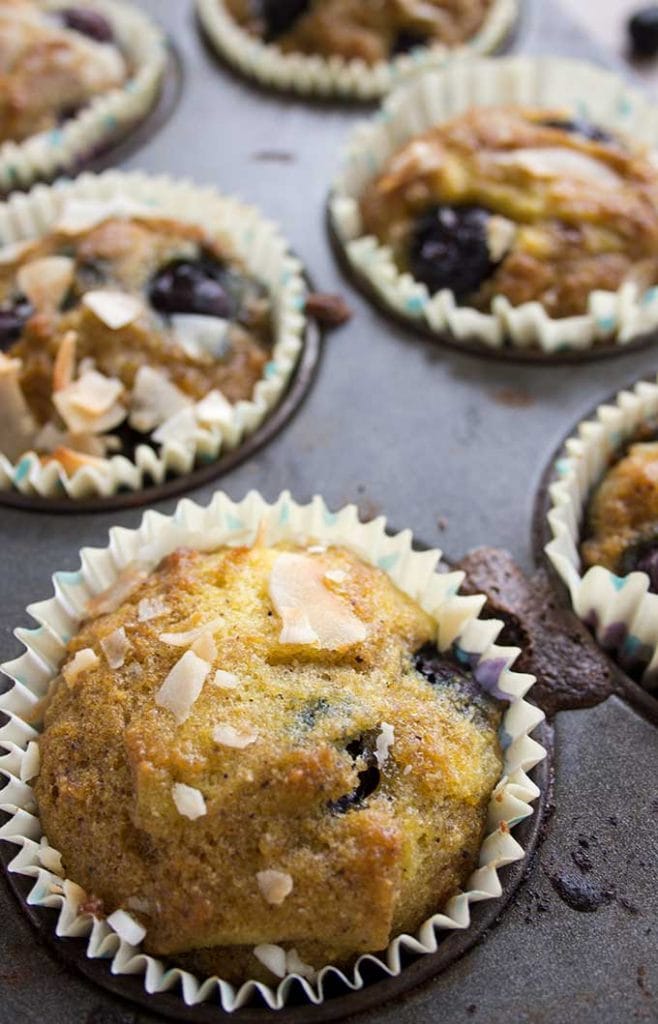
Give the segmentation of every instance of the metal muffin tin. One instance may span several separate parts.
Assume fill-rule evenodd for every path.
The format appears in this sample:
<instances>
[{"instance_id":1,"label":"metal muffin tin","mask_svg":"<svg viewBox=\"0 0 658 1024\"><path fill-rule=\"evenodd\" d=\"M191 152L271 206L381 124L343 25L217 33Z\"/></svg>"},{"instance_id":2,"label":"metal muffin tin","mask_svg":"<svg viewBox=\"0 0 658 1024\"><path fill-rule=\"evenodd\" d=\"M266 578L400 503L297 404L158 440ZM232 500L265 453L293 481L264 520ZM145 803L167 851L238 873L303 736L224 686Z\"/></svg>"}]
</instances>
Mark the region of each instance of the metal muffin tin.
<instances>
[{"instance_id":1,"label":"metal muffin tin","mask_svg":"<svg viewBox=\"0 0 658 1024\"><path fill-rule=\"evenodd\" d=\"M333 508L355 500L365 518L382 513L455 560L480 543L509 549L525 571L532 572L531 518L542 472L573 423L627 381L655 371L658 353L651 345L610 360L588 360L570 365L534 365L476 357L413 335L371 307L339 273L324 225L324 206L340 148L354 121L368 111L333 103L311 104L266 93L231 74L208 50L200 36L190 0L133 0L164 24L176 44L183 66L183 95L168 121L121 165L191 178L252 201L279 223L320 290L343 292L355 311L351 322L327 338L316 384L290 424L238 465L228 467L219 483L186 478L190 495L204 504L218 485L237 498L254 486L270 499L286 486L301 500L321 492ZM658 812L658 738L647 709L632 705L618 692L596 707L558 712L539 737L554 748L554 785L543 768L539 780L545 795L523 838L535 851L520 869L505 869L505 899L481 908L472 931L448 938L436 956L411 963L397 982L379 981L360 994L335 1001L332 1017L350 1015L379 1024L428 1024L432 1022L506 1024L612 1024L658 1020L658 959L656 955ZM107 964L84 961L66 940L52 940L52 917L35 930L4 879L0 883L0 1024L47 1021L51 1024L140 1024L168 1018L210 1020L222 1014L206 1006L197 1016L172 996L150 1002L137 979L112 978ZM136 526L142 509L114 509L91 515L74 506L66 516L6 507L0 511L4 572L0 649L2 661L20 653L11 629L29 623L25 605L50 595L52 571L76 567L80 547L104 544L110 525ZM551 0L528 0L513 46L514 51L583 57L610 63ZM235 1020L328 1020L310 1007L274 1013L256 1008L235 1013ZM168 513L176 502L170 497L153 506ZM13 849L0 843L5 863Z\"/></svg>"}]
</instances>

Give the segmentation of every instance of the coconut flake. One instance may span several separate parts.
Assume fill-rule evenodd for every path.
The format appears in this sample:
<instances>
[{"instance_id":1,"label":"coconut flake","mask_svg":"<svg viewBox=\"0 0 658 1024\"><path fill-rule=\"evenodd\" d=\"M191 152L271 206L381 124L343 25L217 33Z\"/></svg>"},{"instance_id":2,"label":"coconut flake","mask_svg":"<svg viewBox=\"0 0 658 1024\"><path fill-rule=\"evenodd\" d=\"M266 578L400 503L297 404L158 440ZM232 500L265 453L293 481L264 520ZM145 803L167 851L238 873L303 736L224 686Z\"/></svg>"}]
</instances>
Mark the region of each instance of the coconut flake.
<instances>
[{"instance_id":1,"label":"coconut flake","mask_svg":"<svg viewBox=\"0 0 658 1024\"><path fill-rule=\"evenodd\" d=\"M129 325L139 318L144 310L143 303L135 297L123 292L116 291L94 290L85 293L82 299L83 305L88 309L111 330L119 330Z\"/></svg>"},{"instance_id":2,"label":"coconut flake","mask_svg":"<svg viewBox=\"0 0 658 1024\"><path fill-rule=\"evenodd\" d=\"M255 743L258 738L258 732L248 728L239 730L229 725L218 725L213 732L213 739L219 745L241 750Z\"/></svg>"},{"instance_id":3,"label":"coconut flake","mask_svg":"<svg viewBox=\"0 0 658 1024\"><path fill-rule=\"evenodd\" d=\"M535 177L544 178L568 178L589 181L595 184L608 187L618 187L620 179L618 175L603 162L594 158L566 147L538 147L518 149L494 155L494 162L503 165L520 167Z\"/></svg>"},{"instance_id":4,"label":"coconut flake","mask_svg":"<svg viewBox=\"0 0 658 1024\"><path fill-rule=\"evenodd\" d=\"M379 769L383 768L389 756L389 752L395 741L395 736L394 727L386 722L381 722L381 731L376 740L375 755Z\"/></svg>"},{"instance_id":5,"label":"coconut flake","mask_svg":"<svg viewBox=\"0 0 658 1024\"><path fill-rule=\"evenodd\" d=\"M179 412L192 404L191 399L170 381L164 371L147 366L141 366L136 375L130 401L131 410L129 420L131 426L138 431L146 433L151 431Z\"/></svg>"},{"instance_id":6,"label":"coconut flake","mask_svg":"<svg viewBox=\"0 0 658 1024\"><path fill-rule=\"evenodd\" d=\"M223 689L235 689L239 686L240 681L237 675L220 669L216 671L212 680L213 685Z\"/></svg>"},{"instance_id":7,"label":"coconut flake","mask_svg":"<svg viewBox=\"0 0 658 1024\"><path fill-rule=\"evenodd\" d=\"M139 621L148 621L162 616L168 613L168 607L162 598L156 596L153 598L144 598L138 603L137 610L137 616Z\"/></svg>"},{"instance_id":8,"label":"coconut flake","mask_svg":"<svg viewBox=\"0 0 658 1024\"><path fill-rule=\"evenodd\" d=\"M119 909L112 914L106 919L106 923L114 930L121 940L132 946L137 946L142 942L146 935L146 928L126 911Z\"/></svg>"},{"instance_id":9,"label":"coconut flake","mask_svg":"<svg viewBox=\"0 0 658 1024\"><path fill-rule=\"evenodd\" d=\"M312 545L306 549L308 554L313 555L318 555L326 553L327 549L324 545Z\"/></svg>"},{"instance_id":10,"label":"coconut flake","mask_svg":"<svg viewBox=\"0 0 658 1024\"><path fill-rule=\"evenodd\" d=\"M50 256L33 260L21 266L17 273L16 278L20 291L25 294L34 308L39 312L52 312L56 310L71 287L74 275L74 262L71 258L63 256Z\"/></svg>"},{"instance_id":11,"label":"coconut flake","mask_svg":"<svg viewBox=\"0 0 658 1024\"><path fill-rule=\"evenodd\" d=\"M182 783L175 783L172 787L172 796L179 814L191 820L195 820L207 814L207 809L204 797L200 790Z\"/></svg>"},{"instance_id":12,"label":"coconut flake","mask_svg":"<svg viewBox=\"0 0 658 1024\"><path fill-rule=\"evenodd\" d=\"M273 605L282 620L280 643L313 644L322 649L336 650L364 641L367 635L366 626L353 612L347 602L330 591L325 585L323 568L316 560L300 554L284 553L277 558L270 575L269 590Z\"/></svg>"},{"instance_id":13,"label":"coconut flake","mask_svg":"<svg viewBox=\"0 0 658 1024\"><path fill-rule=\"evenodd\" d=\"M194 407L190 406L183 409L166 420L153 432L152 436L154 441L159 444L174 442L185 445L194 444L199 436L199 425Z\"/></svg>"},{"instance_id":14,"label":"coconut flake","mask_svg":"<svg viewBox=\"0 0 658 1024\"><path fill-rule=\"evenodd\" d=\"M275 906L280 906L290 894L292 892L294 884L292 876L287 873L272 869L268 869L263 871L258 872L256 876L259 888L265 900L269 903Z\"/></svg>"},{"instance_id":15,"label":"coconut flake","mask_svg":"<svg viewBox=\"0 0 658 1024\"><path fill-rule=\"evenodd\" d=\"M330 582L337 584L341 584L346 580L348 576L347 572L338 569L336 570L330 570L324 573L324 578Z\"/></svg>"},{"instance_id":16,"label":"coconut flake","mask_svg":"<svg viewBox=\"0 0 658 1024\"><path fill-rule=\"evenodd\" d=\"M28 782L39 774L40 766L40 755L39 746L36 741L30 741L28 744L20 765L20 778L22 782Z\"/></svg>"},{"instance_id":17,"label":"coconut flake","mask_svg":"<svg viewBox=\"0 0 658 1024\"><path fill-rule=\"evenodd\" d=\"M77 380L53 394L53 401L66 426L73 434L96 433L103 433L120 424L126 418L126 409L118 400L124 390L121 381L109 378L95 370L87 372Z\"/></svg>"},{"instance_id":18,"label":"coconut flake","mask_svg":"<svg viewBox=\"0 0 658 1024\"><path fill-rule=\"evenodd\" d=\"M107 589L92 597L87 606L87 618L93 618L113 612L123 604L141 586L148 576L148 572L134 563L130 563L120 573L114 582Z\"/></svg>"},{"instance_id":19,"label":"coconut flake","mask_svg":"<svg viewBox=\"0 0 658 1024\"><path fill-rule=\"evenodd\" d=\"M232 424L234 410L232 405L219 390L215 389L208 393L195 407L196 415L199 422L208 426L228 427Z\"/></svg>"},{"instance_id":20,"label":"coconut flake","mask_svg":"<svg viewBox=\"0 0 658 1024\"><path fill-rule=\"evenodd\" d=\"M63 668L63 675L65 680L69 687L73 686L81 673L95 668L100 664L100 659L93 649L89 648L85 648L78 651L70 662Z\"/></svg>"},{"instance_id":21,"label":"coconut flake","mask_svg":"<svg viewBox=\"0 0 658 1024\"><path fill-rule=\"evenodd\" d=\"M287 974L286 958L286 951L280 946L274 944L265 943L256 946L253 951L256 958L261 963L277 977L282 978Z\"/></svg>"},{"instance_id":22,"label":"coconut flake","mask_svg":"<svg viewBox=\"0 0 658 1024\"><path fill-rule=\"evenodd\" d=\"M229 321L221 318L192 314L173 314L171 320L174 337L188 356L196 359L210 356L214 359L219 359L225 356L230 349L230 343L228 339Z\"/></svg>"},{"instance_id":23,"label":"coconut flake","mask_svg":"<svg viewBox=\"0 0 658 1024\"><path fill-rule=\"evenodd\" d=\"M125 659L129 646L128 639L124 627L120 627L103 639L100 643L110 668L115 669L121 668L125 664Z\"/></svg>"},{"instance_id":24,"label":"coconut flake","mask_svg":"<svg viewBox=\"0 0 658 1024\"><path fill-rule=\"evenodd\" d=\"M0 352L0 449L8 459L15 461L31 447L38 429L30 409L20 386L21 360L9 358Z\"/></svg>"},{"instance_id":25,"label":"coconut flake","mask_svg":"<svg viewBox=\"0 0 658 1024\"><path fill-rule=\"evenodd\" d=\"M191 645L191 650L201 658L211 664L213 663L217 656L217 648L214 638L210 632L205 632Z\"/></svg>"},{"instance_id":26,"label":"coconut flake","mask_svg":"<svg viewBox=\"0 0 658 1024\"><path fill-rule=\"evenodd\" d=\"M512 247L518 228L514 222L500 215L493 215L488 219L486 229L487 248L492 262L496 263L500 262Z\"/></svg>"},{"instance_id":27,"label":"coconut flake","mask_svg":"<svg viewBox=\"0 0 658 1024\"><path fill-rule=\"evenodd\" d=\"M314 981L317 976L317 972L314 967L302 961L296 948L294 948L286 953L286 970L288 974L296 974L310 981Z\"/></svg>"},{"instance_id":28,"label":"coconut flake","mask_svg":"<svg viewBox=\"0 0 658 1024\"><path fill-rule=\"evenodd\" d=\"M60 391L69 386L73 381L75 373L76 352L78 336L75 331L66 331L59 345L53 367L53 391Z\"/></svg>"},{"instance_id":29,"label":"coconut flake","mask_svg":"<svg viewBox=\"0 0 658 1024\"><path fill-rule=\"evenodd\" d=\"M177 633L175 632L168 632L160 635L160 641L170 646L179 647L188 647L207 632L211 634L219 628L223 623L223 618L215 618L189 631Z\"/></svg>"},{"instance_id":30,"label":"coconut flake","mask_svg":"<svg viewBox=\"0 0 658 1024\"><path fill-rule=\"evenodd\" d=\"M178 725L182 724L189 716L192 707L199 696L210 667L207 662L200 658L193 652L188 650L171 669L157 693L155 697L156 704L172 712Z\"/></svg>"}]
</instances>

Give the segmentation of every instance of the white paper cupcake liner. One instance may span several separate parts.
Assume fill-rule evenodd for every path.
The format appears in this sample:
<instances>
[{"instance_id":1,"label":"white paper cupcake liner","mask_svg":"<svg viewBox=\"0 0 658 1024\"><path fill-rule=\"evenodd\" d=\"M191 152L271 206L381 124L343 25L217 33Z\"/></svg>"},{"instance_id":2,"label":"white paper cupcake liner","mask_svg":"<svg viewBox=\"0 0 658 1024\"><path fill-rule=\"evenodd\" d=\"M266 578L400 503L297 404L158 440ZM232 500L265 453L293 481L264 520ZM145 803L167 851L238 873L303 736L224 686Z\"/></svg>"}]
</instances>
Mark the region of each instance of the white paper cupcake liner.
<instances>
[{"instance_id":1,"label":"white paper cupcake liner","mask_svg":"<svg viewBox=\"0 0 658 1024\"><path fill-rule=\"evenodd\" d=\"M1 668L15 685L0 698L0 709L9 720L0 730L0 745L6 752L0 763L7 784L0 796L0 808L9 815L0 837L20 847L8 870L35 879L27 902L59 910L56 935L86 937L88 958L108 957L113 974L141 974L148 994L180 987L181 998L189 1007L213 999L226 1011L237 1010L258 994L271 1009L283 1008L299 984L309 1003L322 1004L328 983L338 978L349 991L364 987L363 969L369 963L378 965L389 977L401 974L403 951L424 955L437 951L440 931L469 928L471 904L502 895L498 869L523 858L525 852L509 831L530 814L539 790L526 773L545 757L545 749L529 735L544 718L542 711L523 700L535 677L511 670L519 649L495 645L502 623L478 618L485 596L459 596L463 572L437 573L440 551L414 552L410 530L387 536L383 517L362 525L354 505L333 514L319 496L301 507L285 491L272 506L254 491L237 504L218 491L207 508L184 499L171 517L147 510L138 529L113 528L107 548L82 550L80 571L54 574L55 597L27 608L39 628L15 630L26 652ZM266 544L289 540L304 544L345 545L363 559L387 572L395 584L436 619L439 648L456 650L460 659L469 663L483 688L510 703L500 728L505 770L490 803L487 835L481 847L479 864L462 892L421 925L415 935L400 935L390 944L384 956L364 955L350 971L324 966L314 983L291 974L274 988L252 979L237 987L217 977L200 980L188 971L167 965L121 938L108 923L78 911L85 895L76 882L62 878L60 858L43 837L30 781L38 772L38 727L32 722L35 709L46 693L65 655L65 644L76 632L91 597L109 587L123 568L137 561L152 569L163 556L182 545L202 550L253 543L264 527Z\"/></svg>"},{"instance_id":2,"label":"white paper cupcake liner","mask_svg":"<svg viewBox=\"0 0 658 1024\"><path fill-rule=\"evenodd\" d=\"M14 194L6 204L0 204L0 247L34 238L48 231L63 216L92 217L99 212L113 215L168 216L181 221L200 224L209 234L228 238L252 275L268 287L273 304L274 344L270 358L250 400L236 403L228 420L211 426L192 421L181 425L176 439L167 440L156 450L147 443L137 447L134 462L119 454L67 473L58 461L43 465L35 452L26 452L14 465L0 452L0 489L15 488L27 495L81 499L95 496L108 497L120 490L140 490L147 482L162 483L169 474L180 475L190 472L196 465L214 462L224 450L236 448L245 437L255 431L284 394L303 349L306 321L304 310L307 291L300 262L292 256L277 226L263 218L257 210L214 190L160 176L109 171L100 175L84 174L74 181L60 181L51 186L37 185L27 194Z\"/></svg>"},{"instance_id":3,"label":"white paper cupcake liner","mask_svg":"<svg viewBox=\"0 0 658 1024\"><path fill-rule=\"evenodd\" d=\"M654 150L658 147L658 108L614 74L584 62L565 59L518 57L455 62L417 77L390 95L377 115L353 130L329 202L331 225L354 274L366 282L386 308L439 336L448 332L456 342L476 342L494 351L508 345L520 349L537 349L547 354L590 349L598 344L625 344L658 328L658 286L641 294L630 282L615 292L595 291L590 294L586 315L552 319L538 301L513 307L503 295L494 298L490 314L457 303L454 293L447 289L431 295L427 287L396 267L391 250L375 237L364 235L358 203L366 185L383 169L395 151L409 139L476 106L519 105L562 109L621 135L633 138Z\"/></svg>"},{"instance_id":4,"label":"white paper cupcake liner","mask_svg":"<svg viewBox=\"0 0 658 1024\"><path fill-rule=\"evenodd\" d=\"M134 68L132 75L124 85L97 96L76 115L57 128L36 134L21 142L6 141L0 145L0 194L18 188L23 189L39 179L51 179L63 171L74 169L86 159L91 159L98 150L124 134L145 116L156 100L167 63L167 44L162 30L140 10L119 0L76 0L76 6L88 7L103 14L111 23L119 46ZM65 0L39 0L41 6L48 10L54 10L67 6Z\"/></svg>"},{"instance_id":5,"label":"white paper cupcake liner","mask_svg":"<svg viewBox=\"0 0 658 1024\"><path fill-rule=\"evenodd\" d=\"M611 460L633 436L644 421L658 415L658 378L656 383L641 381L630 391L620 391L614 405L606 404L599 406L595 419L583 421L569 439L555 465L556 481L549 487L550 505L548 520L553 539L546 545L545 553L569 590L573 608L577 615L593 629L599 643L612 654L622 667L631 672L644 671L644 682L648 689L658 689L658 595L649 592L650 580L645 572L633 572L621 578L599 565L583 571L579 549L581 529L589 496L609 467Z\"/></svg>"},{"instance_id":6,"label":"white paper cupcake liner","mask_svg":"<svg viewBox=\"0 0 658 1024\"><path fill-rule=\"evenodd\" d=\"M196 0L198 16L209 39L222 56L242 73L272 89L312 96L335 97L365 101L374 100L384 95L401 81L420 70L440 65L453 58L491 53L499 47L510 33L519 15L519 0L494 0L489 13L479 32L465 44L452 49L442 45L417 49L413 52L371 66L360 60L282 52L275 44L267 44L251 35L238 24L228 11L225 0Z\"/></svg>"}]
</instances>

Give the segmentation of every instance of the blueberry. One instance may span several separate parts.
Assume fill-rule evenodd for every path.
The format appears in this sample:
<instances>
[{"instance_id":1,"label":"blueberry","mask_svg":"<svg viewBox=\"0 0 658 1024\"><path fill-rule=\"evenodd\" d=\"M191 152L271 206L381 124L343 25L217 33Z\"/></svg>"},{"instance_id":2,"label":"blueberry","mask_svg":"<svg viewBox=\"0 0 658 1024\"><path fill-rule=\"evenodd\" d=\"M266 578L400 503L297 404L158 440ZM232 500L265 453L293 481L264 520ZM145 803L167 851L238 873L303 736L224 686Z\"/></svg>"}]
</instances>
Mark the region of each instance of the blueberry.
<instances>
[{"instance_id":1,"label":"blueberry","mask_svg":"<svg viewBox=\"0 0 658 1024\"><path fill-rule=\"evenodd\" d=\"M658 52L658 5L652 4L638 10L628 21L628 30L633 52L636 56L649 57L655 56Z\"/></svg>"},{"instance_id":2,"label":"blueberry","mask_svg":"<svg viewBox=\"0 0 658 1024\"><path fill-rule=\"evenodd\" d=\"M320 698L306 704L300 711L298 716L300 724L305 728L310 729L314 728L319 719L330 713L332 707L325 698Z\"/></svg>"},{"instance_id":3,"label":"blueberry","mask_svg":"<svg viewBox=\"0 0 658 1024\"><path fill-rule=\"evenodd\" d=\"M555 128L572 134L576 134L591 141L606 143L612 143L616 141L610 133L583 119L563 120L556 119L540 122L546 127Z\"/></svg>"},{"instance_id":4,"label":"blueberry","mask_svg":"<svg viewBox=\"0 0 658 1024\"><path fill-rule=\"evenodd\" d=\"M658 534L640 541L627 549L622 556L620 563L620 572L622 576L633 571L645 572L650 578L650 591L658 594Z\"/></svg>"},{"instance_id":5,"label":"blueberry","mask_svg":"<svg viewBox=\"0 0 658 1024\"><path fill-rule=\"evenodd\" d=\"M22 296L13 301L0 306L0 350L6 350L13 343L19 339L26 322L33 315L34 311L28 300Z\"/></svg>"},{"instance_id":6,"label":"blueberry","mask_svg":"<svg viewBox=\"0 0 658 1024\"><path fill-rule=\"evenodd\" d=\"M409 53L415 49L427 46L430 41L427 35L421 32L410 29L404 29L399 31L393 43L391 50L391 56L397 56Z\"/></svg>"},{"instance_id":7,"label":"blueberry","mask_svg":"<svg viewBox=\"0 0 658 1024\"><path fill-rule=\"evenodd\" d=\"M238 305L234 291L234 283L220 263L204 258L195 261L175 260L159 269L151 280L149 291L150 300L155 309L165 314L192 314L212 316L226 319L236 315Z\"/></svg>"},{"instance_id":8,"label":"blueberry","mask_svg":"<svg viewBox=\"0 0 658 1024\"><path fill-rule=\"evenodd\" d=\"M379 786L381 775L372 746L368 738L362 736L347 745L346 749L354 761L363 758L366 767L358 773L358 783L356 788L348 794L329 804L329 809L334 813L341 814L364 803L367 799Z\"/></svg>"},{"instance_id":9,"label":"blueberry","mask_svg":"<svg viewBox=\"0 0 658 1024\"><path fill-rule=\"evenodd\" d=\"M493 272L496 266L491 259L487 243L487 226L489 214L486 210L473 206L454 207L437 205L432 207L418 219L412 233L410 251L410 269L416 279L426 284L431 293L450 288L460 301L476 291Z\"/></svg>"},{"instance_id":10,"label":"blueberry","mask_svg":"<svg viewBox=\"0 0 658 1024\"><path fill-rule=\"evenodd\" d=\"M451 701L460 712L474 718L482 724L492 721L498 703L484 692L472 673L462 668L449 656L440 653L434 644L428 642L413 655L413 666L419 674Z\"/></svg>"},{"instance_id":11,"label":"blueberry","mask_svg":"<svg viewBox=\"0 0 658 1024\"><path fill-rule=\"evenodd\" d=\"M259 13L265 23L265 37L267 41L272 41L286 32L293 26L294 22L308 10L311 0L258 0Z\"/></svg>"},{"instance_id":12,"label":"blueberry","mask_svg":"<svg viewBox=\"0 0 658 1024\"><path fill-rule=\"evenodd\" d=\"M75 7L66 7L61 12L61 17L64 24L67 28L74 30L98 42L105 43L113 42L114 34L111 24L101 13L91 9Z\"/></svg>"}]
</instances>

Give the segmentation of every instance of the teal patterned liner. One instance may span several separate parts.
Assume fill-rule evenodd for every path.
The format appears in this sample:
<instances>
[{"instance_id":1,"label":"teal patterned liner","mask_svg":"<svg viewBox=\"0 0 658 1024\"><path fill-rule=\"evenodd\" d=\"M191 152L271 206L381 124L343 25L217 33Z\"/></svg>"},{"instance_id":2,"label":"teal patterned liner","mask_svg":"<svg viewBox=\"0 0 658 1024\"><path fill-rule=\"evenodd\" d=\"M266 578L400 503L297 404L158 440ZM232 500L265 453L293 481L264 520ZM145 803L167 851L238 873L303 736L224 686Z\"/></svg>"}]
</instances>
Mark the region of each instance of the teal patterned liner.
<instances>
[{"instance_id":1,"label":"teal patterned liner","mask_svg":"<svg viewBox=\"0 0 658 1024\"><path fill-rule=\"evenodd\" d=\"M447 289L431 295L427 287L396 267L391 250L373 236L364 236L358 202L367 183L381 171L395 151L409 139L475 106L522 105L562 109L654 149L658 148L658 108L615 74L584 62L566 59L516 57L453 62L440 69L423 73L391 94L375 117L355 127L343 156L342 167L331 194L329 207L332 227L356 276L366 280L387 308L439 336L447 332L458 342L477 342L494 351L509 345L521 349L539 349L548 354L587 350L601 343L625 345L658 327L658 286L640 294L633 283L624 284L617 292L595 291L590 294L588 312L582 316L551 318L540 303L532 302L513 307L504 296L494 297L491 314L457 304L454 293Z\"/></svg>"},{"instance_id":2,"label":"teal patterned liner","mask_svg":"<svg viewBox=\"0 0 658 1024\"><path fill-rule=\"evenodd\" d=\"M149 443L137 447L134 462L119 454L83 467L70 474L55 460L43 466L36 452L26 452L14 465L0 452L0 489L16 488L24 494L77 499L112 495L121 489L138 490L150 481L158 485L170 474L181 475L189 472L197 465L215 461L223 451L236 448L244 438L255 431L281 399L302 353L306 323L304 311L307 291L300 262L292 256L277 226L263 218L259 211L213 189L163 176L153 177L137 172L108 171L100 175L85 174L73 181L60 181L51 186L37 185L26 195L16 195L0 206L0 247L44 234L72 204L95 203L116 215L130 215L135 206L142 216L165 216L202 225L211 234L228 239L253 275L267 286L273 301L275 337L271 358L250 400L234 404L230 421L211 426L199 423L193 437L166 441L155 450Z\"/></svg>"},{"instance_id":3,"label":"teal patterned liner","mask_svg":"<svg viewBox=\"0 0 658 1024\"><path fill-rule=\"evenodd\" d=\"M401 974L405 950L420 955L436 952L442 930L468 929L471 904L499 897L503 891L497 869L523 858L523 850L509 830L534 812L531 805L540 792L527 773L547 755L530 734L543 719L542 711L523 700L535 678L511 669L520 650L495 644L503 623L479 618L486 597L459 595L463 572L437 572L440 551L414 552L411 531L388 536L384 517L362 524L354 505L333 514L320 497L299 506L286 491L271 505L254 491L237 503L219 491L205 508L185 498L170 517L147 510L138 529L113 528L106 549L83 549L78 572L54 574L54 597L27 608L39 628L15 630L26 652L1 668L15 685L0 698L0 709L9 719L0 730L0 771L7 781L0 807L10 818L0 829L0 837L20 848L8 870L34 879L28 903L58 910L57 936L86 938L88 957L110 959L112 974L141 974L148 994L177 989L187 1007L214 1000L228 1013L248 1004L258 994L273 1011L282 1008L302 990L307 1001L318 1006L325 1000L325 988L340 980L349 991L362 989L368 964L377 964L388 977ZM313 983L292 973L274 987L247 978L239 988L218 977L199 979L189 972L168 965L123 940L107 922L79 911L86 894L59 870L59 857L43 837L30 780L35 776L39 727L31 723L37 704L44 698L65 656L65 645L77 630L92 596L107 589L126 566L138 563L151 570L166 554L181 546L210 551L222 545L252 545L259 534L268 545L287 540L302 544L345 545L366 561L385 570L396 585L435 618L438 644L444 652L454 647L471 664L481 685L510 703L501 728L505 770L489 805L488 833L480 850L480 863L463 890L412 935L397 936L382 956L363 955L350 971L324 966Z\"/></svg>"},{"instance_id":4,"label":"teal patterned liner","mask_svg":"<svg viewBox=\"0 0 658 1024\"><path fill-rule=\"evenodd\" d=\"M126 84L96 97L75 116L55 129L37 134L19 143L8 141L0 144L0 194L19 188L23 189L40 179L50 180L63 171L74 169L101 147L124 134L145 116L156 100L168 60L166 39L161 29L140 10L119 0L76 0L77 5L100 11L112 24L118 44L135 69ZM57 10L66 6L65 0L37 0L45 10Z\"/></svg>"},{"instance_id":5,"label":"teal patterned liner","mask_svg":"<svg viewBox=\"0 0 658 1024\"><path fill-rule=\"evenodd\" d=\"M553 539L545 546L546 555L568 588L574 612L592 628L600 644L610 651L626 671L642 674L644 685L651 690L658 690L658 595L649 592L650 580L645 572L633 572L622 578L598 565L583 571L579 550L582 523L590 493L604 475L610 463L646 420L658 416L658 377L655 382L640 381L632 390L619 391L614 404L600 405L594 419L583 421L569 439L555 465L556 481L549 487L550 501L548 520Z\"/></svg>"},{"instance_id":6,"label":"teal patterned liner","mask_svg":"<svg viewBox=\"0 0 658 1024\"><path fill-rule=\"evenodd\" d=\"M370 66L361 60L288 53L283 53L275 44L267 44L246 32L231 16L224 0L196 0L197 12L204 30L220 54L242 73L272 89L312 96L336 97L366 101L380 98L405 79L421 70L441 65L455 58L491 53L500 46L513 28L519 13L519 0L493 0L489 14L476 36L460 47L450 49L443 45L423 47L389 61Z\"/></svg>"}]
</instances>

